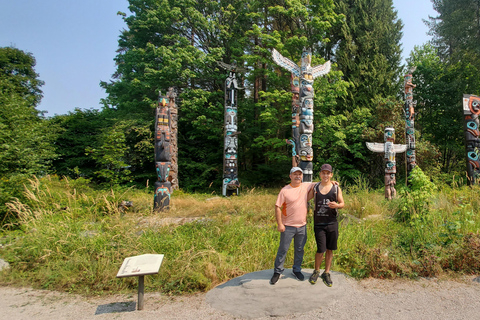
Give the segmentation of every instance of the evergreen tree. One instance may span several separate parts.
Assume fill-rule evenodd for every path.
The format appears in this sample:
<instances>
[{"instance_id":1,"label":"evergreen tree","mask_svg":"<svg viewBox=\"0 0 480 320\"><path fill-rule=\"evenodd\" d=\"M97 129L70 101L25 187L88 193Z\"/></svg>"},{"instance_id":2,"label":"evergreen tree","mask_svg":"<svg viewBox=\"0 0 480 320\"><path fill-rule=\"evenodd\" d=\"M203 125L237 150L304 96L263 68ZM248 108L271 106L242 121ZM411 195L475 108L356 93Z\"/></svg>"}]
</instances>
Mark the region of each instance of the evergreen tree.
<instances>
[{"instance_id":1,"label":"evergreen tree","mask_svg":"<svg viewBox=\"0 0 480 320\"><path fill-rule=\"evenodd\" d=\"M154 112L158 91L174 86L178 89L179 165L180 185L189 189L220 187L222 172L224 102L223 83L227 72L218 68L216 62L220 60L246 67L249 71L242 80L247 96L239 95L238 110L240 157L240 180L270 184L290 163L284 139L290 137L291 100L289 76L272 63L270 50L275 47L288 51L293 59L299 60L304 45L317 50L331 22L337 19L333 11L333 5L329 0L277 2L241 1L131 1L130 7L133 15L123 15L128 28L123 32L119 39L118 69L111 83L102 83L108 94L105 104L117 119L137 119L137 125L153 130ZM332 96L338 88L337 82L342 83L337 73L330 81L322 80L323 90ZM142 154L144 159L151 158L150 154ZM336 99L328 99L330 104ZM316 63L325 62L317 59Z\"/></svg>"},{"instance_id":2,"label":"evergreen tree","mask_svg":"<svg viewBox=\"0 0 480 320\"><path fill-rule=\"evenodd\" d=\"M344 17L343 23L334 26L331 30L330 42L323 47L326 56L336 63L343 74L343 79L351 84L347 95L339 99L336 108L336 113L344 115L346 127L343 133L346 137L340 156L343 162L340 166L341 171L350 172L350 177L369 171L370 165L375 156L365 148L366 137L364 129L373 126L378 116L375 112L376 107L381 99L401 99L403 78L401 78L401 50L400 46L402 23L393 7L391 0L335 0L336 13ZM398 115L392 115L391 120L392 125ZM370 178L377 180L377 175Z\"/></svg>"},{"instance_id":3,"label":"evergreen tree","mask_svg":"<svg viewBox=\"0 0 480 320\"><path fill-rule=\"evenodd\" d=\"M415 49L409 60L411 64L419 66L413 76L419 78L422 85L418 86L416 90L419 100L419 123L426 138L439 148L442 154L440 160L442 171L448 173L457 172L462 173L465 169L465 157L462 106L463 93L480 95L480 78L477 76L480 70L480 27L480 3L475 0L444 0L440 1L432 0L433 7L439 14L426 22L430 29L430 33L433 37L432 45L426 45Z\"/></svg>"}]
</instances>

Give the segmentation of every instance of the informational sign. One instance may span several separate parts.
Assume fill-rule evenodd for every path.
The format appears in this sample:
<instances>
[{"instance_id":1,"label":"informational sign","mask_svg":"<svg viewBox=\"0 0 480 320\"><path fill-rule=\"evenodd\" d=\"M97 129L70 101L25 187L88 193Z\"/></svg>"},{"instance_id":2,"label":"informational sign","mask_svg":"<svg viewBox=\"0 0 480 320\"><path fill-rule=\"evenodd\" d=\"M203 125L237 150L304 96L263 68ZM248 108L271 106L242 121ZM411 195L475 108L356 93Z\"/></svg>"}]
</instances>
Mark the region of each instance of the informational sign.
<instances>
[{"instance_id":1,"label":"informational sign","mask_svg":"<svg viewBox=\"0 0 480 320\"><path fill-rule=\"evenodd\" d=\"M142 255L130 257L125 258L119 271L118 272L116 277L127 277L149 275L158 273L162 263L164 255L162 254L146 254Z\"/></svg>"}]
</instances>

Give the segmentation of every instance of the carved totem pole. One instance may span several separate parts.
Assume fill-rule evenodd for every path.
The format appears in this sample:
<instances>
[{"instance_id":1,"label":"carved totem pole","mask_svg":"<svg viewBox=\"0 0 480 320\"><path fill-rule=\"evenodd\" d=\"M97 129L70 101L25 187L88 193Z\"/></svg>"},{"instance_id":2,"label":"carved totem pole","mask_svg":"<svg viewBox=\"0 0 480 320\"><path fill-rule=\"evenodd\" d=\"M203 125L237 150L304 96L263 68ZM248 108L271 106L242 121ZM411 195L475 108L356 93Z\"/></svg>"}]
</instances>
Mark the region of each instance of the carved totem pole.
<instances>
[{"instance_id":1,"label":"carved totem pole","mask_svg":"<svg viewBox=\"0 0 480 320\"><path fill-rule=\"evenodd\" d=\"M406 128L406 147L407 145L406 153L407 175L407 186L408 184L408 178L410 175L410 173L416 165L415 146L414 124L415 116L415 111L416 101L413 101L413 88L417 87L412 82L412 75L416 68L417 67L412 67L409 71L405 76L405 107L404 111L406 123L405 130Z\"/></svg>"},{"instance_id":2,"label":"carved totem pole","mask_svg":"<svg viewBox=\"0 0 480 320\"><path fill-rule=\"evenodd\" d=\"M470 186L480 182L480 135L479 126L480 104L480 97L472 95L464 94L463 97L463 106L464 122L467 165L467 172Z\"/></svg>"},{"instance_id":3,"label":"carved totem pole","mask_svg":"<svg viewBox=\"0 0 480 320\"><path fill-rule=\"evenodd\" d=\"M329 61L322 65L311 67L311 51L304 48L302 55L300 66L287 58L283 57L277 50L273 49L272 53L273 59L277 65L291 72L291 89L293 94L292 101L292 140L286 140L293 146L292 155L292 165L300 167L303 171L303 182L311 182L313 175L313 162L312 134L314 129L313 118L314 94L313 83L315 78L327 74L330 70L331 65Z\"/></svg>"},{"instance_id":4,"label":"carved totem pole","mask_svg":"<svg viewBox=\"0 0 480 320\"><path fill-rule=\"evenodd\" d=\"M395 154L404 152L408 146L399 144L394 144L395 136L395 132L394 128L390 127L386 127L384 135L384 143L376 143L366 142L367 148L371 151L378 153L384 153L385 165L385 198L390 200L396 196L396 192L395 188L396 180L395 175L396 171L396 167Z\"/></svg>"},{"instance_id":5,"label":"carved totem pole","mask_svg":"<svg viewBox=\"0 0 480 320\"><path fill-rule=\"evenodd\" d=\"M173 191L174 186L178 187L177 175L178 167L176 157L177 152L176 125L176 117L177 113L175 103L176 92L170 87L167 96L162 96L160 91L158 105L156 109L155 136L155 163L158 180L155 182L154 211L159 211L169 208L170 200L170 196Z\"/></svg>"},{"instance_id":6,"label":"carved totem pole","mask_svg":"<svg viewBox=\"0 0 480 320\"><path fill-rule=\"evenodd\" d=\"M219 61L218 64L223 68L229 71L229 75L225 82L225 94L224 141L223 175L222 190L223 196L230 196L234 193L238 195L239 191L240 183L238 179L238 139L237 135L241 132L237 132L237 91L239 88L236 76L236 72L245 72L247 69L239 68L234 64L227 64Z\"/></svg>"}]
</instances>

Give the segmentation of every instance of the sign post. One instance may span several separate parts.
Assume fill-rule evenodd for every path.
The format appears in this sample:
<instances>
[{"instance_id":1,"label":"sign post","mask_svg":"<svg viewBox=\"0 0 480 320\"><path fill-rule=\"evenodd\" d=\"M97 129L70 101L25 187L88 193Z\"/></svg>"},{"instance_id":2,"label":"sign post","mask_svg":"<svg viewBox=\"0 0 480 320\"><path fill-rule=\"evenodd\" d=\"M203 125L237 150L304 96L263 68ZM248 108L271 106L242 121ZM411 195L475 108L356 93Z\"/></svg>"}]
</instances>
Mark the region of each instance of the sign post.
<instances>
[{"instance_id":1,"label":"sign post","mask_svg":"<svg viewBox=\"0 0 480 320\"><path fill-rule=\"evenodd\" d=\"M144 276L147 275L157 274L158 273L162 263L164 255L162 254L146 254L137 256L125 258L120 269L117 274L117 278L127 277L138 276L138 302L137 309L141 311L144 307Z\"/></svg>"}]
</instances>

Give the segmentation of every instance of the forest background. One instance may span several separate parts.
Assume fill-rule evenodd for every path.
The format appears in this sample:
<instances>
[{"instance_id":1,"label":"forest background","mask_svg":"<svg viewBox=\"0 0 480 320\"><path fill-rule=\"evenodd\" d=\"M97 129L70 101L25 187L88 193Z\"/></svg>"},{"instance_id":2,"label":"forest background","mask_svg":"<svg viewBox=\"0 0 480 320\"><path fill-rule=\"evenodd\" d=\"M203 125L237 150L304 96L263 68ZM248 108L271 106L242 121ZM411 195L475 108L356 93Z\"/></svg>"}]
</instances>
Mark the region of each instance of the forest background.
<instances>
[{"instance_id":1,"label":"forest background","mask_svg":"<svg viewBox=\"0 0 480 320\"><path fill-rule=\"evenodd\" d=\"M116 71L112 80L101 84L108 94L101 110L80 110L48 118L36 109L42 97L42 82L35 70L35 58L27 52L11 47L0 48L0 221L6 222L7 202L24 197L24 184L32 175L43 176L50 174L88 180L101 187L153 185L156 176L154 168L154 115L159 91L174 87L178 90L179 187L187 192L220 193L222 176L224 98L223 87L227 73L218 67L217 62L235 63L249 70L242 77L240 86L245 88L238 101L239 162L239 179L244 187L277 187L287 183L291 152L285 141L291 134L291 107L290 74L277 66L271 59L271 49L275 48L292 61L299 61L303 47L312 48L312 66L332 60L332 72L315 81L313 152L315 173L324 162L330 162L336 170L337 178L349 183L363 176L374 187L383 185L383 157L366 150L365 141L383 142L384 127L393 126L396 131L396 143L404 143L403 77L409 67L416 66L413 78L416 107L416 145L417 163L428 176L438 184L450 184L455 177L465 178L465 153L461 102L463 93L480 94L480 54L479 3L472 0L433 0L432 5L439 15L427 21L434 40L411 51L406 66L402 65L400 43L403 25L396 15L391 0L191 1L130 0L129 13L121 13L127 27L120 35ZM405 176L403 155L397 155L397 180L400 185Z\"/></svg>"}]
</instances>

